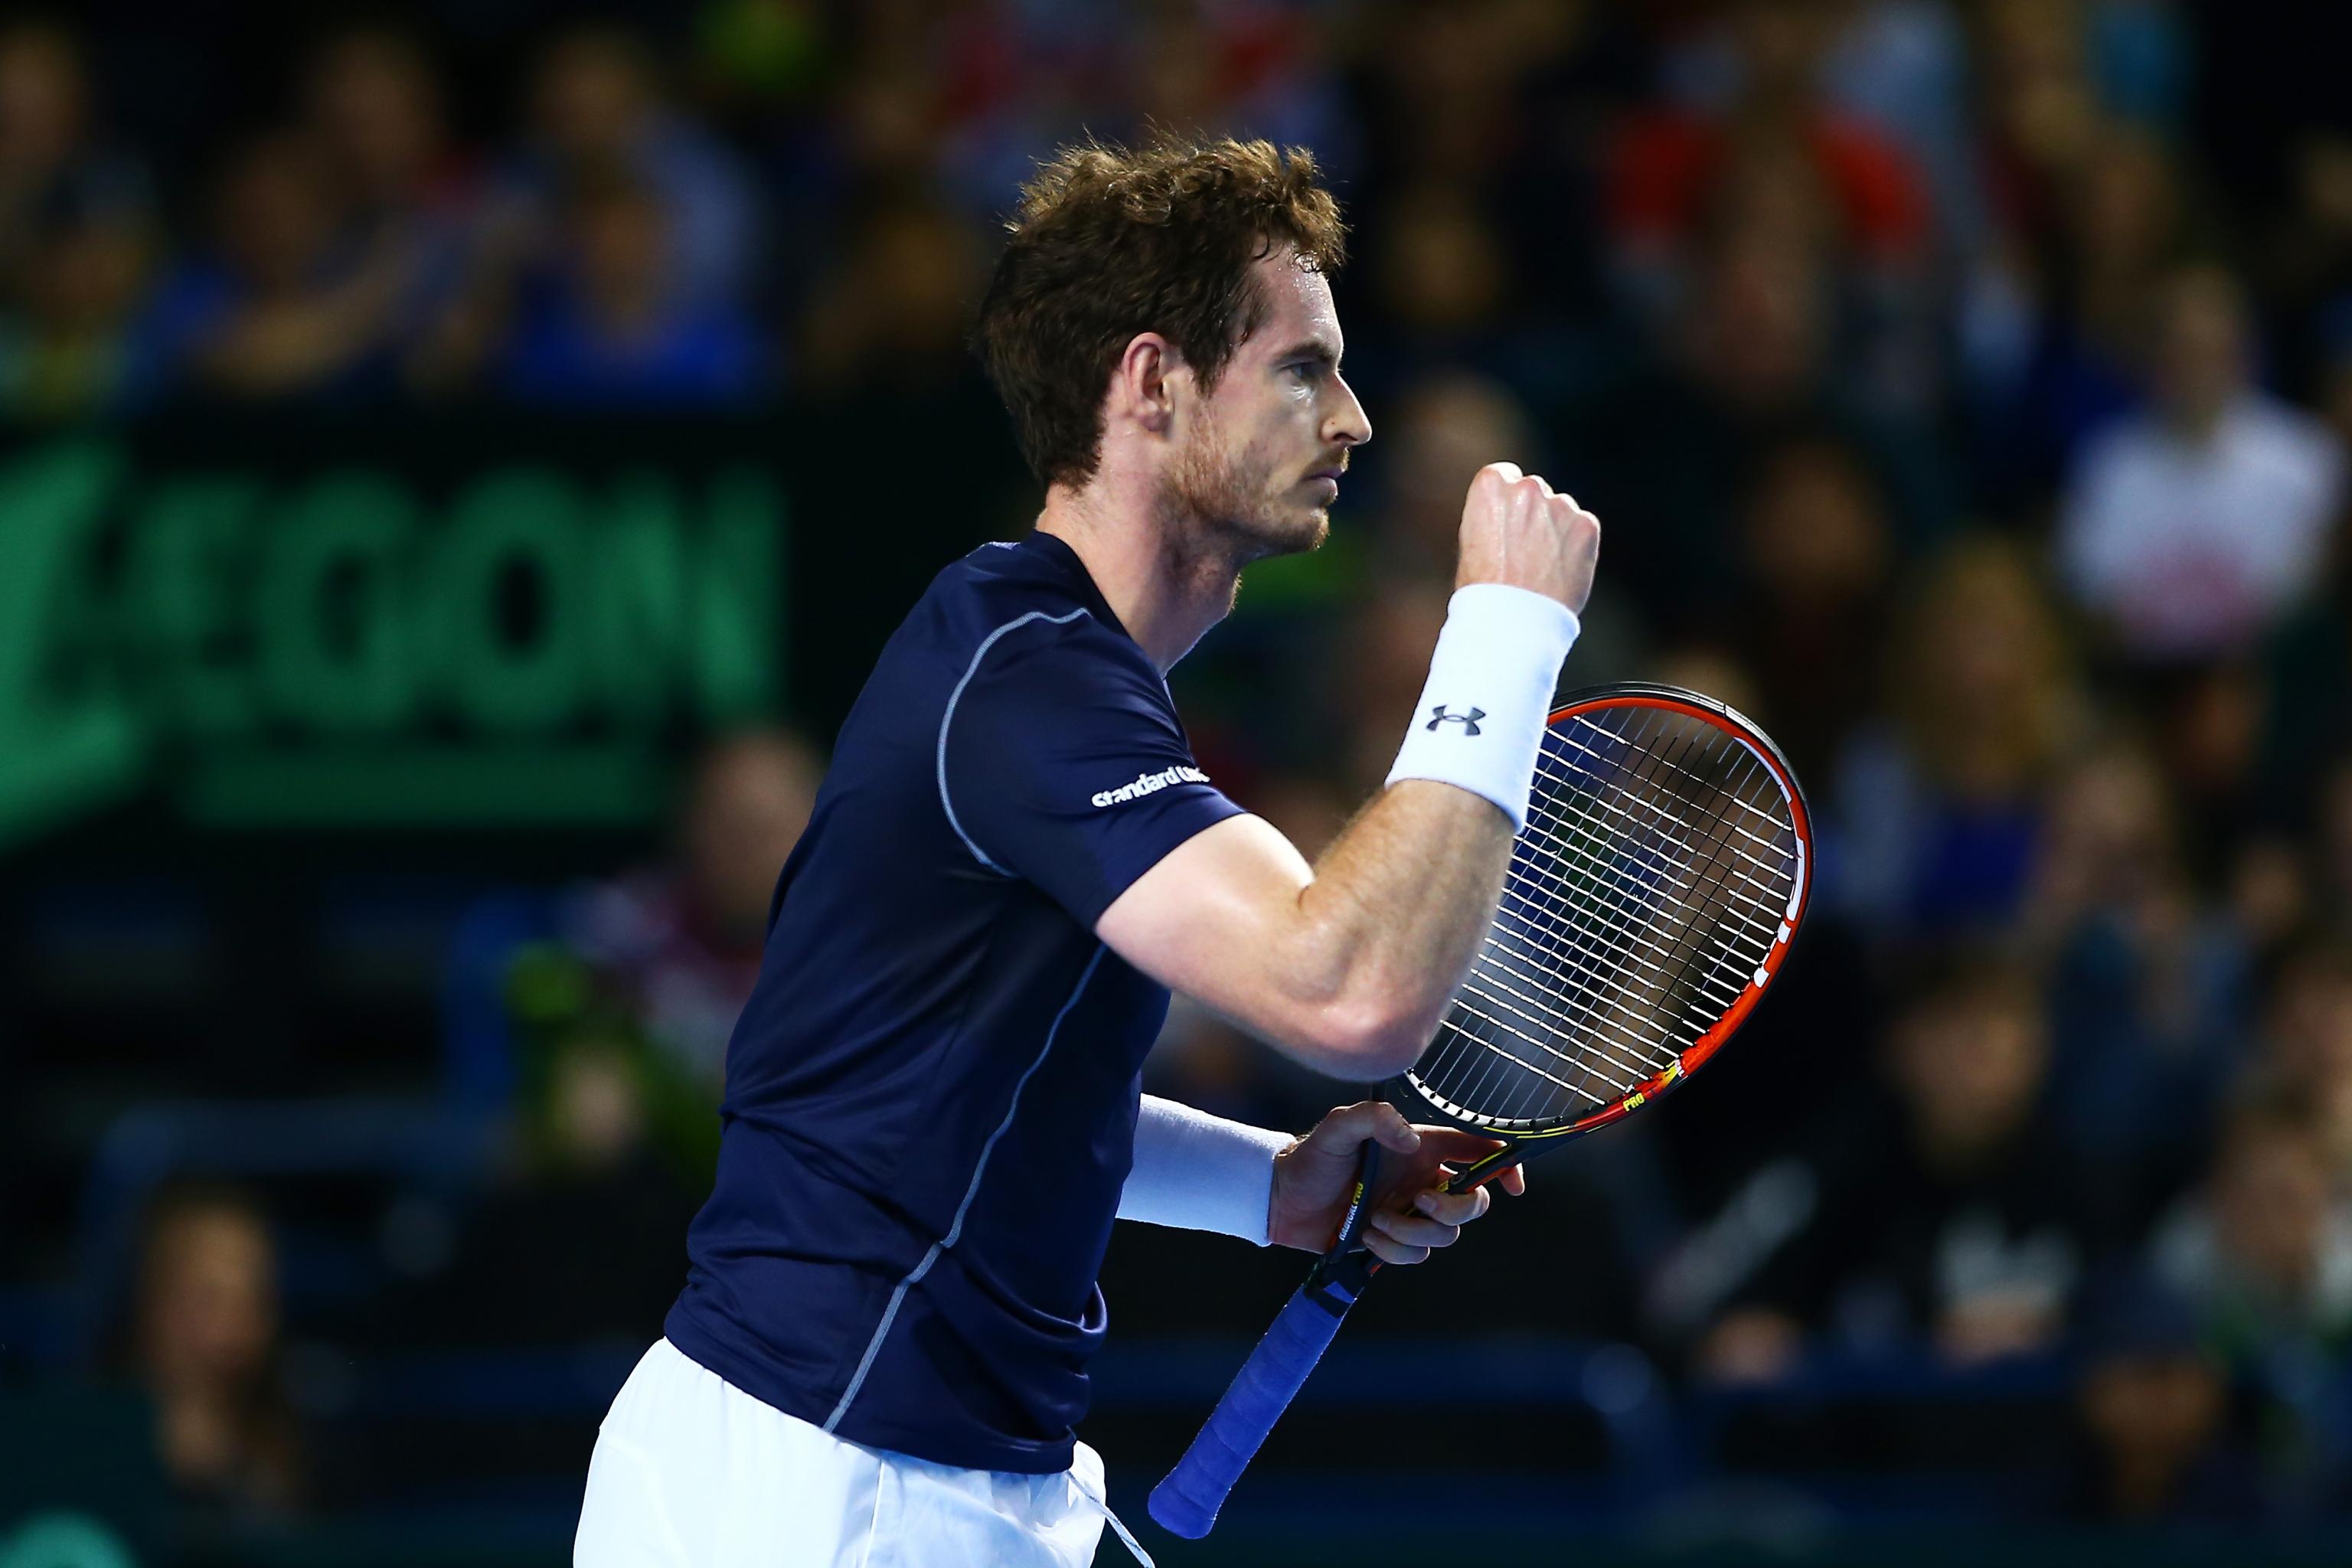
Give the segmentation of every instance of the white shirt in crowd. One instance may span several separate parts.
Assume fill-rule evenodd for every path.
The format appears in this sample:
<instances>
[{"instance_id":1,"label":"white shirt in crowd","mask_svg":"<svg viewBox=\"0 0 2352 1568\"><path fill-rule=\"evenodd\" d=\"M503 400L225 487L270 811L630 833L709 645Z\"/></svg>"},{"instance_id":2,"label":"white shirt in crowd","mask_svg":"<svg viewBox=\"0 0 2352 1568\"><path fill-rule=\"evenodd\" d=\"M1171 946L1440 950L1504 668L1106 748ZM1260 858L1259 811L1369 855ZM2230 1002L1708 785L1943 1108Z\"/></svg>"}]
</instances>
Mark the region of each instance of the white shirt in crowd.
<instances>
[{"instance_id":1,"label":"white shirt in crowd","mask_svg":"<svg viewBox=\"0 0 2352 1568\"><path fill-rule=\"evenodd\" d=\"M2344 448L2326 426L2273 398L2250 393L2231 405L2209 437L2194 440L2149 416L2131 419L2092 443L2075 468L2060 526L2059 558L2067 585L2081 604L2112 621L2128 652L2149 658L2197 656L2243 647L2309 587L2322 564L2344 483Z\"/></svg>"}]
</instances>

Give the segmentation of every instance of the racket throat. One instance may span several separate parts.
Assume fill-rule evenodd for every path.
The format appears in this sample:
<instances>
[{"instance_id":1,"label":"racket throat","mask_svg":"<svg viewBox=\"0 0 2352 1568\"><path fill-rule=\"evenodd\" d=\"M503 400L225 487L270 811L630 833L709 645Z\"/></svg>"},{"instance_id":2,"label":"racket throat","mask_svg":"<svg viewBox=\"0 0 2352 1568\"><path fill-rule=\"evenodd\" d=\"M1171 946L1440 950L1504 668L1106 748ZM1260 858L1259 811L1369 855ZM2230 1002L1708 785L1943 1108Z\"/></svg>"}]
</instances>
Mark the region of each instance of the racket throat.
<instances>
[{"instance_id":1,"label":"racket throat","mask_svg":"<svg viewBox=\"0 0 2352 1568\"><path fill-rule=\"evenodd\" d=\"M1507 1144L1456 1173L1445 1183L1445 1191L1456 1194L1472 1190L1493 1179L1521 1162L1524 1152L1517 1142Z\"/></svg>"}]
</instances>

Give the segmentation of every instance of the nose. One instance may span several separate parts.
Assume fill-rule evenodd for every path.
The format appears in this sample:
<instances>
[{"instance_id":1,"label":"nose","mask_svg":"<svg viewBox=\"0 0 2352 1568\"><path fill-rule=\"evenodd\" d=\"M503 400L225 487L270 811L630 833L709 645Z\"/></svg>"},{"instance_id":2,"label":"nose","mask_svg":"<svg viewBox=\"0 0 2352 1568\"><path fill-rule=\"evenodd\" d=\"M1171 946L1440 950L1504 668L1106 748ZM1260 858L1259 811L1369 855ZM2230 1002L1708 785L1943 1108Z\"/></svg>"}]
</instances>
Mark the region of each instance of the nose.
<instances>
[{"instance_id":1,"label":"nose","mask_svg":"<svg viewBox=\"0 0 2352 1568\"><path fill-rule=\"evenodd\" d=\"M1369 418L1352 388L1341 378L1335 374L1331 381L1338 393L1337 404L1326 416L1322 434L1327 444L1352 447L1370 441L1372 432Z\"/></svg>"}]
</instances>

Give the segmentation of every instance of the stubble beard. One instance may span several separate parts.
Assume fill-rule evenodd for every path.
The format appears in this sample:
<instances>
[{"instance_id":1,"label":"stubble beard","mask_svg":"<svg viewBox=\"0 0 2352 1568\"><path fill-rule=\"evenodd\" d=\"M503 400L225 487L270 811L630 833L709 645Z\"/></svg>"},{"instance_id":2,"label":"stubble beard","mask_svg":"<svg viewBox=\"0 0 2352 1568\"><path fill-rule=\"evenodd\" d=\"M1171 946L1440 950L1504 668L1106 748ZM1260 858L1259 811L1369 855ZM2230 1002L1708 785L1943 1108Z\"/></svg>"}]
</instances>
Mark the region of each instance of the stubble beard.
<instances>
[{"instance_id":1,"label":"stubble beard","mask_svg":"<svg viewBox=\"0 0 2352 1568\"><path fill-rule=\"evenodd\" d=\"M1166 480L1158 502L1162 562L1171 579L1209 592L1223 584L1229 605L1238 592L1240 570L1255 561L1318 549L1328 532L1328 513L1321 508L1301 509L1297 517L1284 516L1265 480L1262 468L1227 450L1223 444L1204 433L1192 437Z\"/></svg>"}]
</instances>

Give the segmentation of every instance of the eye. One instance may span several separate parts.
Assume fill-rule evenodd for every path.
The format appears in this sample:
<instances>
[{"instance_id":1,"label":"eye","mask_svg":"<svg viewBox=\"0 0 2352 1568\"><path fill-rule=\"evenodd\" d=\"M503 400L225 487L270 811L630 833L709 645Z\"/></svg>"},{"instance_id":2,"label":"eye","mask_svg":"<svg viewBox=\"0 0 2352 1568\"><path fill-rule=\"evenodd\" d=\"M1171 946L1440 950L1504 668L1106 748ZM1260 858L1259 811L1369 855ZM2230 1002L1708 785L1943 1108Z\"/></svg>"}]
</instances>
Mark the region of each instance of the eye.
<instances>
[{"instance_id":1,"label":"eye","mask_svg":"<svg viewBox=\"0 0 2352 1568\"><path fill-rule=\"evenodd\" d=\"M1302 379L1312 380L1319 374L1321 368L1320 362L1310 360L1295 363L1286 367L1290 372L1300 375Z\"/></svg>"}]
</instances>

